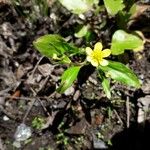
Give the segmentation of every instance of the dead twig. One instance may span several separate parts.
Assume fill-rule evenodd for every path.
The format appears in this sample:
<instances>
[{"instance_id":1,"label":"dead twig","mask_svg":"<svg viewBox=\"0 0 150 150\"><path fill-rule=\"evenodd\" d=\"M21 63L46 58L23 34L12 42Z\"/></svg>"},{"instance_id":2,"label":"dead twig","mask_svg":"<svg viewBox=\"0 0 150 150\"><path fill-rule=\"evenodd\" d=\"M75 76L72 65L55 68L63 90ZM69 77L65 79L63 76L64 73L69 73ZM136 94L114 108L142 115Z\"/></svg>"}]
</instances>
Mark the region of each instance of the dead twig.
<instances>
[{"instance_id":1,"label":"dead twig","mask_svg":"<svg viewBox=\"0 0 150 150\"><path fill-rule=\"evenodd\" d=\"M1 111L7 116L11 119L14 120L16 120L16 117L8 112L7 113L7 109L6 111L2 105L0 105L0 111Z\"/></svg>"},{"instance_id":2,"label":"dead twig","mask_svg":"<svg viewBox=\"0 0 150 150\"><path fill-rule=\"evenodd\" d=\"M44 57L43 55L36 64L33 70L32 71L31 75L29 76L33 76L33 75L35 72L39 64Z\"/></svg>"},{"instance_id":3,"label":"dead twig","mask_svg":"<svg viewBox=\"0 0 150 150\"><path fill-rule=\"evenodd\" d=\"M123 126L123 122L118 113L116 110L113 110L118 119L122 126Z\"/></svg>"},{"instance_id":4,"label":"dead twig","mask_svg":"<svg viewBox=\"0 0 150 150\"><path fill-rule=\"evenodd\" d=\"M50 97L38 97L34 96L32 97L13 97L13 98L14 99L21 100L19 99L26 100L30 100L31 101L36 98L48 100ZM6 94L0 94L0 97L5 98L11 99L12 97L13 96L8 95L10 94L4 95Z\"/></svg>"},{"instance_id":5,"label":"dead twig","mask_svg":"<svg viewBox=\"0 0 150 150\"><path fill-rule=\"evenodd\" d=\"M33 99L31 104L30 105L23 118L23 122L24 124L27 117L33 106L36 100L36 99L37 98Z\"/></svg>"},{"instance_id":6,"label":"dead twig","mask_svg":"<svg viewBox=\"0 0 150 150\"><path fill-rule=\"evenodd\" d=\"M36 96L39 91L44 87L47 82L49 78L49 77L48 75L46 79L45 77L45 80L38 91L36 92L37 91L33 91L35 90L31 88L31 92L32 91L35 98L36 99L32 100L32 104L31 102L30 106L27 111L23 119L23 121L24 123L26 119L34 104L37 99L40 101ZM44 112L46 109L47 108L44 108ZM41 105L42 107L44 106L42 105ZM46 112L47 112L47 111L46 110Z\"/></svg>"},{"instance_id":7,"label":"dead twig","mask_svg":"<svg viewBox=\"0 0 150 150\"><path fill-rule=\"evenodd\" d=\"M126 104L126 108L127 118L127 123L126 124L128 129L130 125L130 110L129 97L127 96Z\"/></svg>"}]
</instances>

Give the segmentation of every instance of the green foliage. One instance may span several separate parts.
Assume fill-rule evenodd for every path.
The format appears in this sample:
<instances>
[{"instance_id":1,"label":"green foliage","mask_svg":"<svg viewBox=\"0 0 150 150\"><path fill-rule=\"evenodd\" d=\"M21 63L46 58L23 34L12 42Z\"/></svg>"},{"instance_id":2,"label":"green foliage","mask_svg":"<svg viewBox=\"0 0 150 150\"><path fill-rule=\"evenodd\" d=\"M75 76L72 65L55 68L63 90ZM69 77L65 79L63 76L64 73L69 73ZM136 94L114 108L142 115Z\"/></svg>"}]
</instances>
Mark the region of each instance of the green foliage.
<instances>
[{"instance_id":1,"label":"green foliage","mask_svg":"<svg viewBox=\"0 0 150 150\"><path fill-rule=\"evenodd\" d=\"M72 67L71 67L65 71L61 77L61 82L60 87L56 90L61 93L65 92L65 90L69 88L76 79L80 69L80 66L74 66Z\"/></svg>"},{"instance_id":2,"label":"green foliage","mask_svg":"<svg viewBox=\"0 0 150 150\"><path fill-rule=\"evenodd\" d=\"M110 81L106 78L104 77L102 81L102 85L103 89L106 94L107 98L111 99L109 98L111 98L110 85Z\"/></svg>"},{"instance_id":3,"label":"green foliage","mask_svg":"<svg viewBox=\"0 0 150 150\"><path fill-rule=\"evenodd\" d=\"M113 79L129 86L132 86L138 88L140 87L140 83L137 77L133 72L133 71L128 68L128 67L121 63L117 62L109 61L109 64L106 66L99 66L99 70L100 69L106 73L106 76L110 76Z\"/></svg>"},{"instance_id":4,"label":"green foliage","mask_svg":"<svg viewBox=\"0 0 150 150\"><path fill-rule=\"evenodd\" d=\"M101 79L102 86L105 93L108 99L109 98L110 99L111 98L110 85L110 81L106 78L101 70L101 69L98 70L100 81Z\"/></svg>"},{"instance_id":5,"label":"green foliage","mask_svg":"<svg viewBox=\"0 0 150 150\"><path fill-rule=\"evenodd\" d=\"M66 42L65 39L58 35L54 34L48 34L50 35L45 35L39 38L33 43L35 47L39 52L47 57L51 58L59 64L70 64L66 71L62 74L60 86L56 90L60 93L64 93L73 83L76 80L81 67L88 64L87 60L94 59L90 61L94 62L96 57L101 58L103 53L104 57L102 58L108 57L108 53L104 49L104 52L91 53L92 49L88 48L89 53L84 50L83 52L82 48L78 48ZM123 54L125 50L132 50L136 51L138 50L142 50L144 46L143 40L139 37L137 33L126 33L127 28L127 24L130 18L135 12L136 5L134 4L134 0L129 1L117 0L104 0L104 4L107 11L110 15L115 16L118 23L119 30L115 31L112 37L111 46L111 54L116 55ZM110 83L110 78L111 78L124 84L138 88L141 86L137 77L128 67L121 63L117 62L109 61L108 65L105 63L100 63L99 60L95 67L97 67L102 86L105 93L108 98L111 98ZM77 14L81 14L86 12L92 9L93 5L100 8L98 5L99 0L75 0L77 1L69 0L59 0L59 2L71 12ZM87 43L92 41L94 37L94 33L91 29L89 24L84 25L77 25L81 28L73 35L79 39L84 37ZM72 61L73 55L79 56L80 54L85 55L87 53L87 59L82 62L77 62ZM106 20L101 23L102 27L107 24ZM105 64L106 66L101 66ZM90 63L93 64L95 63Z\"/></svg>"},{"instance_id":6,"label":"green foliage","mask_svg":"<svg viewBox=\"0 0 150 150\"><path fill-rule=\"evenodd\" d=\"M78 32L76 34L75 32L75 36L78 38L81 38L87 35L87 34L89 27L87 24L86 26L82 26Z\"/></svg>"},{"instance_id":7,"label":"green foliage","mask_svg":"<svg viewBox=\"0 0 150 150\"><path fill-rule=\"evenodd\" d=\"M124 50L128 50L129 49L137 51L137 50L141 50L143 49L143 45L144 43L142 39L141 39L137 36L133 34L129 34L126 32L122 30L118 30L113 34L111 46L111 50L113 55L118 55L124 53Z\"/></svg>"},{"instance_id":8,"label":"green foliage","mask_svg":"<svg viewBox=\"0 0 150 150\"><path fill-rule=\"evenodd\" d=\"M41 129L44 123L45 122L43 118L39 117L35 117L33 121L32 122L32 127L36 129Z\"/></svg>"},{"instance_id":9,"label":"green foliage","mask_svg":"<svg viewBox=\"0 0 150 150\"><path fill-rule=\"evenodd\" d=\"M57 140L57 144L64 144L62 145L67 146L69 143L69 138L64 135L64 133L60 133L56 135Z\"/></svg>"},{"instance_id":10,"label":"green foliage","mask_svg":"<svg viewBox=\"0 0 150 150\"><path fill-rule=\"evenodd\" d=\"M124 9L125 5L123 4L123 0L104 0L104 2L107 12L111 15L115 15L120 11Z\"/></svg>"},{"instance_id":11,"label":"green foliage","mask_svg":"<svg viewBox=\"0 0 150 150\"><path fill-rule=\"evenodd\" d=\"M80 14L84 13L92 8L93 4L97 4L98 2L98 0L75 0L77 1L71 0L59 0L60 3L69 10L73 13L76 14Z\"/></svg>"},{"instance_id":12,"label":"green foliage","mask_svg":"<svg viewBox=\"0 0 150 150\"><path fill-rule=\"evenodd\" d=\"M48 34L50 35L45 35L39 38L33 43L36 49L42 54L48 57L54 57L52 56L57 55L59 57L60 57L66 54L71 54L78 53L79 51L79 49L70 44L67 43L61 36L53 34Z\"/></svg>"}]
</instances>

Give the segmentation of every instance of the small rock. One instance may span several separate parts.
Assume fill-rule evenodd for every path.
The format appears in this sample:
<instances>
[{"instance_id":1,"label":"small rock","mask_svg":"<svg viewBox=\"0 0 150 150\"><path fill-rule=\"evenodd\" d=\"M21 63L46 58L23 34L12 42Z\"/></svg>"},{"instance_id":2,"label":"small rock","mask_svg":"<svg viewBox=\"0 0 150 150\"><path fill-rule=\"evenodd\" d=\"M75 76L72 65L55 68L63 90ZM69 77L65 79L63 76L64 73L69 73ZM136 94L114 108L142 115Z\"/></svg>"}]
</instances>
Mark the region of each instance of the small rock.
<instances>
[{"instance_id":1,"label":"small rock","mask_svg":"<svg viewBox=\"0 0 150 150\"><path fill-rule=\"evenodd\" d=\"M85 16L82 14L80 14L79 17L80 18L83 20L85 20Z\"/></svg>"},{"instance_id":2,"label":"small rock","mask_svg":"<svg viewBox=\"0 0 150 150\"><path fill-rule=\"evenodd\" d=\"M146 114L150 107L150 95L147 95L147 96L139 98L138 100L138 104L137 104L139 108L138 113L138 115L137 119L138 123L141 123L145 121Z\"/></svg>"},{"instance_id":3,"label":"small rock","mask_svg":"<svg viewBox=\"0 0 150 150\"><path fill-rule=\"evenodd\" d=\"M93 136L93 148L96 149L103 150L108 149L108 147L105 143L105 142L95 136L97 135L94 134L95 132L94 130ZM96 134L98 132L100 131L96 131Z\"/></svg>"},{"instance_id":4,"label":"small rock","mask_svg":"<svg viewBox=\"0 0 150 150\"><path fill-rule=\"evenodd\" d=\"M72 95L74 93L74 89L71 85L71 87L67 89L64 93L66 96Z\"/></svg>"},{"instance_id":5,"label":"small rock","mask_svg":"<svg viewBox=\"0 0 150 150\"><path fill-rule=\"evenodd\" d=\"M31 128L27 126L23 123L18 126L14 136L16 141L21 142L19 141L24 141L30 137L31 135Z\"/></svg>"},{"instance_id":6,"label":"small rock","mask_svg":"<svg viewBox=\"0 0 150 150\"><path fill-rule=\"evenodd\" d=\"M3 116L3 119L4 121L8 121L9 119L7 116Z\"/></svg>"},{"instance_id":7,"label":"small rock","mask_svg":"<svg viewBox=\"0 0 150 150\"><path fill-rule=\"evenodd\" d=\"M143 84L141 88L142 88L142 89L145 94L149 94L150 92L150 81L148 82Z\"/></svg>"},{"instance_id":8,"label":"small rock","mask_svg":"<svg viewBox=\"0 0 150 150\"><path fill-rule=\"evenodd\" d=\"M39 83L41 81L42 77L42 75L38 74L36 78L36 81Z\"/></svg>"},{"instance_id":9,"label":"small rock","mask_svg":"<svg viewBox=\"0 0 150 150\"><path fill-rule=\"evenodd\" d=\"M17 70L16 73L17 80L18 79L20 79L24 76L25 72L25 68L21 65L20 65Z\"/></svg>"},{"instance_id":10,"label":"small rock","mask_svg":"<svg viewBox=\"0 0 150 150\"><path fill-rule=\"evenodd\" d=\"M68 128L67 133L77 135L81 134L85 134L87 127L88 124L87 123L84 117L80 122L78 122L73 126L69 129Z\"/></svg>"},{"instance_id":11,"label":"small rock","mask_svg":"<svg viewBox=\"0 0 150 150\"><path fill-rule=\"evenodd\" d=\"M88 79L92 84L97 85L97 82L94 78L90 77Z\"/></svg>"},{"instance_id":12,"label":"small rock","mask_svg":"<svg viewBox=\"0 0 150 150\"><path fill-rule=\"evenodd\" d=\"M57 104L57 108L61 109L65 107L66 106L66 102L64 101L59 101L61 102Z\"/></svg>"},{"instance_id":13,"label":"small rock","mask_svg":"<svg viewBox=\"0 0 150 150\"><path fill-rule=\"evenodd\" d=\"M139 98L138 101L138 107L141 108L146 112L149 110L150 104L150 95L147 95L147 96Z\"/></svg>"},{"instance_id":14,"label":"small rock","mask_svg":"<svg viewBox=\"0 0 150 150\"><path fill-rule=\"evenodd\" d=\"M61 98L62 95L60 93L56 93L55 96L56 100L57 99Z\"/></svg>"},{"instance_id":15,"label":"small rock","mask_svg":"<svg viewBox=\"0 0 150 150\"><path fill-rule=\"evenodd\" d=\"M74 101L78 100L78 98L79 98L81 94L79 90L77 90L74 95L73 98Z\"/></svg>"},{"instance_id":16,"label":"small rock","mask_svg":"<svg viewBox=\"0 0 150 150\"><path fill-rule=\"evenodd\" d=\"M97 139L93 140L93 145L94 149L96 149L103 150L108 149L108 148L104 142L105 141L103 141L100 139Z\"/></svg>"},{"instance_id":17,"label":"small rock","mask_svg":"<svg viewBox=\"0 0 150 150\"><path fill-rule=\"evenodd\" d=\"M21 148L21 143L18 141L14 141L13 144L13 146L17 148Z\"/></svg>"}]
</instances>

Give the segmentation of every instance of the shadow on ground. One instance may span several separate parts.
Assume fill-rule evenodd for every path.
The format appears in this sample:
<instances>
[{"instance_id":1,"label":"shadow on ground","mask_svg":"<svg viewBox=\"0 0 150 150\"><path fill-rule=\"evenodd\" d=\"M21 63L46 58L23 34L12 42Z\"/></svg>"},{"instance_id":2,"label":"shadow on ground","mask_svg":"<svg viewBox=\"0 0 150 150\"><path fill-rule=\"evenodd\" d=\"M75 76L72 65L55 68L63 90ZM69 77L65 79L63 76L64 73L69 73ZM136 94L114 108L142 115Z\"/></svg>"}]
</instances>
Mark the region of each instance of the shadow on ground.
<instances>
[{"instance_id":1,"label":"shadow on ground","mask_svg":"<svg viewBox=\"0 0 150 150\"><path fill-rule=\"evenodd\" d=\"M134 124L129 127L131 128L126 129L119 133L115 134L111 140L112 141L112 145L114 145L109 149L112 150L146 150L150 149L150 122L148 121L146 121L145 124Z\"/></svg>"}]
</instances>

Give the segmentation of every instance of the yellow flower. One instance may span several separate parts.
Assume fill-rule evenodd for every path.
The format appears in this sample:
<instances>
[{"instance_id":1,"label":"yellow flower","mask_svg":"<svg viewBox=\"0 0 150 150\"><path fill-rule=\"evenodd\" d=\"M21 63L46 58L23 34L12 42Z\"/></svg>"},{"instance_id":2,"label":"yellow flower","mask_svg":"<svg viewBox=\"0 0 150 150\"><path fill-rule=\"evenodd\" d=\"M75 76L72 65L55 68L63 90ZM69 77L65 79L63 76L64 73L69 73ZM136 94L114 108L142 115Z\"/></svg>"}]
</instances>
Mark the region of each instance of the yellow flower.
<instances>
[{"instance_id":1,"label":"yellow flower","mask_svg":"<svg viewBox=\"0 0 150 150\"><path fill-rule=\"evenodd\" d=\"M104 49L102 52L102 43L99 42L94 45L94 50L93 50L89 47L86 48L87 57L87 61L91 62L92 65L96 67L99 65L105 66L108 65L108 61L104 59L104 58L109 56L111 53L110 49Z\"/></svg>"}]
</instances>

